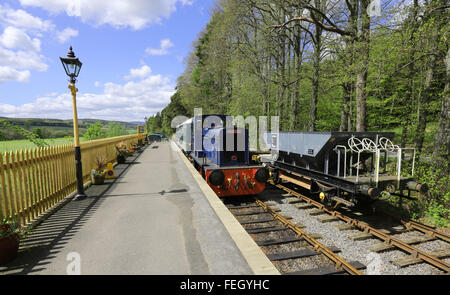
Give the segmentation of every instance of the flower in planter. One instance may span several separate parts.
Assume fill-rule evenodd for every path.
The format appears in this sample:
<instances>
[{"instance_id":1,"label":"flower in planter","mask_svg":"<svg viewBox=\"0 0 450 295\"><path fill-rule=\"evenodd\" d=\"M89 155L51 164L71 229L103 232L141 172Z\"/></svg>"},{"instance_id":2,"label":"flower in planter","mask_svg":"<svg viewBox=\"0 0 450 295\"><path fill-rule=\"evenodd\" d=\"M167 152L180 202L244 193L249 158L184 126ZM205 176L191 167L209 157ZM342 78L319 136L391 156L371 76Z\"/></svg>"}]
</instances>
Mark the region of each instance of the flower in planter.
<instances>
[{"instance_id":1,"label":"flower in planter","mask_svg":"<svg viewBox=\"0 0 450 295\"><path fill-rule=\"evenodd\" d=\"M96 168L95 170L97 174L104 174L104 168L106 167L107 161L105 157L103 156L98 156L96 159Z\"/></svg>"},{"instance_id":2,"label":"flower in planter","mask_svg":"<svg viewBox=\"0 0 450 295\"><path fill-rule=\"evenodd\" d=\"M126 157L131 156L133 153L133 151L130 146L129 148L125 142L120 142L120 143L116 145L117 148L117 152L121 154Z\"/></svg>"},{"instance_id":3,"label":"flower in planter","mask_svg":"<svg viewBox=\"0 0 450 295\"><path fill-rule=\"evenodd\" d=\"M0 264L8 263L10 261L14 259L17 255L18 250L20 241L20 236L23 232L23 228L21 227L20 222L16 219L9 217L4 218L0 219Z\"/></svg>"},{"instance_id":4,"label":"flower in planter","mask_svg":"<svg viewBox=\"0 0 450 295\"><path fill-rule=\"evenodd\" d=\"M0 220L0 237L8 236L9 235L16 233L20 233L21 229L20 223L15 219L13 219L13 218L9 216Z\"/></svg>"},{"instance_id":5,"label":"flower in planter","mask_svg":"<svg viewBox=\"0 0 450 295\"><path fill-rule=\"evenodd\" d=\"M96 169L93 169L91 172L91 179L93 184L103 184L104 182L105 177L106 173L106 169L104 169L107 163L106 159L104 156L100 156L96 158Z\"/></svg>"}]
</instances>

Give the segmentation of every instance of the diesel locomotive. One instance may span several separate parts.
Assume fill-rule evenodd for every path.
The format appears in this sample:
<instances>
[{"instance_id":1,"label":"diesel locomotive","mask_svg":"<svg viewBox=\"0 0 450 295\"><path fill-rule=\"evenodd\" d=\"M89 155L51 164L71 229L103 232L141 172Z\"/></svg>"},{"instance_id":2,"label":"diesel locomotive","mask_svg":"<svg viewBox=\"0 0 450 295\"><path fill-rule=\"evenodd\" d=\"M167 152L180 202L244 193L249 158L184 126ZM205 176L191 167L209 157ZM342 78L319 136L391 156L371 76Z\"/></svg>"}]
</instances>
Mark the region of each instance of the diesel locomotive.
<instances>
[{"instance_id":1,"label":"diesel locomotive","mask_svg":"<svg viewBox=\"0 0 450 295\"><path fill-rule=\"evenodd\" d=\"M415 150L411 148L401 148L391 142L395 133L387 132L279 132L275 133L266 133L266 140L271 150L271 158L267 163L273 181L277 183L284 180L299 185L318 197L324 203L331 205L344 204L352 206L360 202L365 203L388 198L392 195L412 199L410 191L417 191L424 195L428 189L427 185L418 183L414 179L414 166Z\"/></svg>"},{"instance_id":2,"label":"diesel locomotive","mask_svg":"<svg viewBox=\"0 0 450 295\"><path fill-rule=\"evenodd\" d=\"M244 128L237 128L232 123L232 118L224 115L200 115L187 120L176 127L175 141L180 148L214 191L218 197L258 194L264 190L265 184L269 177L268 169L261 165L254 165L250 164L249 150L249 138L248 130Z\"/></svg>"}]
</instances>

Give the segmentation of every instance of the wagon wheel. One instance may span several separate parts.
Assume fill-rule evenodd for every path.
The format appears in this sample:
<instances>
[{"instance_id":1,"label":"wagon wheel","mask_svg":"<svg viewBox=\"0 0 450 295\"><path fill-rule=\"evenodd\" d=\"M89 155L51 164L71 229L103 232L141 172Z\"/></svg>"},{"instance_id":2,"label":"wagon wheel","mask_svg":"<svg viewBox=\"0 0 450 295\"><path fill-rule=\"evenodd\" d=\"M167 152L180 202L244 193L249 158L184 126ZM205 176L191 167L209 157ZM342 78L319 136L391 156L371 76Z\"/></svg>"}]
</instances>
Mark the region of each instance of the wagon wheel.
<instances>
[{"instance_id":1,"label":"wagon wheel","mask_svg":"<svg viewBox=\"0 0 450 295\"><path fill-rule=\"evenodd\" d=\"M359 139L355 137L351 137L348 141L348 145L350 149L354 152L359 152L363 150L364 150L364 143Z\"/></svg>"},{"instance_id":2,"label":"wagon wheel","mask_svg":"<svg viewBox=\"0 0 450 295\"><path fill-rule=\"evenodd\" d=\"M381 149L384 149L389 151L393 151L395 148L395 147L391 141L387 138L383 137L381 138L380 138L379 142Z\"/></svg>"},{"instance_id":3,"label":"wagon wheel","mask_svg":"<svg viewBox=\"0 0 450 295\"><path fill-rule=\"evenodd\" d=\"M377 147L377 144L376 146L375 142L368 138L364 138L362 141L365 150L368 150L373 152L376 151Z\"/></svg>"}]
</instances>

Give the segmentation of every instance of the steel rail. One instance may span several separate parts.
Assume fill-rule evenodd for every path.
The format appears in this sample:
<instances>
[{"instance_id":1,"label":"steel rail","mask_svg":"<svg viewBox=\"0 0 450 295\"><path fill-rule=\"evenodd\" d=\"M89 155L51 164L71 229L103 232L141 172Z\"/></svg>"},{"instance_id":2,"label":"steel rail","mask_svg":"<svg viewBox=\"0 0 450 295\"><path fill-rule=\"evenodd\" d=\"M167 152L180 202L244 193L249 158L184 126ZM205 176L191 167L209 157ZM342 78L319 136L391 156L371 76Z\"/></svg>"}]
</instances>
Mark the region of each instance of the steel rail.
<instances>
[{"instance_id":1,"label":"steel rail","mask_svg":"<svg viewBox=\"0 0 450 295\"><path fill-rule=\"evenodd\" d=\"M447 234L439 231L432 227L412 220L408 220L391 214L383 211L380 211L384 214L388 215L388 216L397 220L403 224L406 228L410 230L412 229L420 231L425 234L435 238L440 239L446 242L450 243L450 235Z\"/></svg>"},{"instance_id":2,"label":"steel rail","mask_svg":"<svg viewBox=\"0 0 450 295\"><path fill-rule=\"evenodd\" d=\"M322 253L334 262L338 270L344 270L348 273L354 275L363 275L360 271L355 268L346 261L336 254L330 250L325 246L296 226L293 223L282 216L263 202L255 198L257 204L264 208L264 210L280 221L292 230L298 234L298 236L306 240L310 244L314 247L315 251Z\"/></svg>"},{"instance_id":3,"label":"steel rail","mask_svg":"<svg viewBox=\"0 0 450 295\"><path fill-rule=\"evenodd\" d=\"M269 181L270 183L283 190L297 197L302 199L324 211L344 221L348 224L350 224L382 240L386 243L396 247L411 254L413 257L421 259L431 264L448 273L450 272L450 265L444 261L437 258L423 251L413 247L374 228L364 222L356 220L345 215L326 206L299 193L280 184L274 184L273 181Z\"/></svg>"},{"instance_id":4,"label":"steel rail","mask_svg":"<svg viewBox=\"0 0 450 295\"><path fill-rule=\"evenodd\" d=\"M450 243L450 236L431 227L411 220L408 220L400 219L400 223L401 222L409 229L413 228L431 236L445 241Z\"/></svg>"}]
</instances>

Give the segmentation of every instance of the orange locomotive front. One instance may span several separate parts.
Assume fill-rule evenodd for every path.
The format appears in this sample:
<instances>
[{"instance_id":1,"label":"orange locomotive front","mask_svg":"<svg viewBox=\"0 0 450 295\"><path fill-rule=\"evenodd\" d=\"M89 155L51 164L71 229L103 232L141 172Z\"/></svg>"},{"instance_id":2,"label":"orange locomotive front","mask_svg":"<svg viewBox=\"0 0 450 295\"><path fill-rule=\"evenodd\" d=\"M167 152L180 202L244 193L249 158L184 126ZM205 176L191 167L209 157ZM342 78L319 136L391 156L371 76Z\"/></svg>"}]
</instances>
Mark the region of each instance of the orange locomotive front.
<instances>
[{"instance_id":1,"label":"orange locomotive front","mask_svg":"<svg viewBox=\"0 0 450 295\"><path fill-rule=\"evenodd\" d=\"M219 197L243 195L260 194L265 188L265 183L268 177L267 170L262 167L232 167L234 168L220 169L209 169L205 170L205 178L207 182L213 190ZM223 181L221 181L222 178L221 173L223 173ZM218 185L217 183L222 183Z\"/></svg>"},{"instance_id":2,"label":"orange locomotive front","mask_svg":"<svg viewBox=\"0 0 450 295\"><path fill-rule=\"evenodd\" d=\"M189 158L195 167L202 175L205 180L219 197L258 194L264 190L266 181L269 177L269 172L265 167L261 166L251 165L249 157L249 136L248 132L245 128L229 127L224 127L229 117L222 115L204 115L194 117L177 126L177 132L176 139L177 143Z\"/></svg>"}]
</instances>

